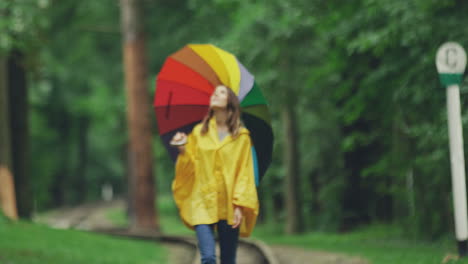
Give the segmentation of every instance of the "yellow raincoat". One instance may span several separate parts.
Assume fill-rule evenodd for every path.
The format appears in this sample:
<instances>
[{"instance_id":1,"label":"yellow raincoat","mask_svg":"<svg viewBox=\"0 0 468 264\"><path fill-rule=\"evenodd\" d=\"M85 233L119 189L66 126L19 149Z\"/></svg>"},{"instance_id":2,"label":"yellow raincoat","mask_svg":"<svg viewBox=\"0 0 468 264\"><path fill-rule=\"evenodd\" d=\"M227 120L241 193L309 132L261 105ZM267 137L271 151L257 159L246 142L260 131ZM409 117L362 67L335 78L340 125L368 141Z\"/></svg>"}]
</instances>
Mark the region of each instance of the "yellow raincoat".
<instances>
[{"instance_id":1,"label":"yellow raincoat","mask_svg":"<svg viewBox=\"0 0 468 264\"><path fill-rule=\"evenodd\" d=\"M249 131L242 127L237 137L228 135L220 142L215 121L213 117L209 122L209 130L205 135L201 135L201 123L195 126L188 138L184 153L179 154L176 165L175 178L172 184L173 195L183 222L192 229L199 224L211 224L226 219L229 225L233 225L234 215L234 205L242 206L243 218L240 228L240 236L248 237L254 228L259 210L259 206L254 177L254 172Z\"/></svg>"}]
</instances>

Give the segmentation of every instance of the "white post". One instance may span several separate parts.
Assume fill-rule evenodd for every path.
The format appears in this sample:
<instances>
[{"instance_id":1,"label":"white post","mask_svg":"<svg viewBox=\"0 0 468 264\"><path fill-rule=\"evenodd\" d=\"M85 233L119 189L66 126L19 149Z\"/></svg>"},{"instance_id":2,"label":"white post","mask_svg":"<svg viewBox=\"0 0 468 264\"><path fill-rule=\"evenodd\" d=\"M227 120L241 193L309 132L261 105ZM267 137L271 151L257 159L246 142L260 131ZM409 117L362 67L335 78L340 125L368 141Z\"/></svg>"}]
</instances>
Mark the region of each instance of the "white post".
<instances>
[{"instance_id":1,"label":"white post","mask_svg":"<svg viewBox=\"0 0 468 264\"><path fill-rule=\"evenodd\" d=\"M439 47L436 56L436 66L442 84L447 87L447 104L449 135L450 157L452 180L452 187L455 221L455 230L458 246L459 255L463 257L467 255L468 227L467 204L466 198L465 169L462 127L460 105L460 100L459 85L462 81L467 61L466 53L463 47L459 44L455 42L447 42Z\"/></svg>"},{"instance_id":2,"label":"white post","mask_svg":"<svg viewBox=\"0 0 468 264\"><path fill-rule=\"evenodd\" d=\"M455 219L456 237L459 242L468 240L468 222L465 180L465 166L463 144L463 139L461 117L459 87L458 85L451 85L447 87L447 98L448 120L449 131L450 153L453 193L453 198L455 214Z\"/></svg>"}]
</instances>

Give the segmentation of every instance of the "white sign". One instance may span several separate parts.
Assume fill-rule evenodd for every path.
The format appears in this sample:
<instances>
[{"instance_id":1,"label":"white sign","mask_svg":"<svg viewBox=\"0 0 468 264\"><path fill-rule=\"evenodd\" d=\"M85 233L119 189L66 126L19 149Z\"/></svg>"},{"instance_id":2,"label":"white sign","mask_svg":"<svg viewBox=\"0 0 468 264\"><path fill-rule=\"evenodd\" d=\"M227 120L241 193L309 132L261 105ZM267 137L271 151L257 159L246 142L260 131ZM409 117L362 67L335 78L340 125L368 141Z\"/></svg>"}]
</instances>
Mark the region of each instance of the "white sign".
<instances>
[{"instance_id":1,"label":"white sign","mask_svg":"<svg viewBox=\"0 0 468 264\"><path fill-rule=\"evenodd\" d=\"M436 64L438 72L442 74L463 74L465 70L467 59L465 51L462 46L455 42L446 42L438 49L436 57Z\"/></svg>"}]
</instances>

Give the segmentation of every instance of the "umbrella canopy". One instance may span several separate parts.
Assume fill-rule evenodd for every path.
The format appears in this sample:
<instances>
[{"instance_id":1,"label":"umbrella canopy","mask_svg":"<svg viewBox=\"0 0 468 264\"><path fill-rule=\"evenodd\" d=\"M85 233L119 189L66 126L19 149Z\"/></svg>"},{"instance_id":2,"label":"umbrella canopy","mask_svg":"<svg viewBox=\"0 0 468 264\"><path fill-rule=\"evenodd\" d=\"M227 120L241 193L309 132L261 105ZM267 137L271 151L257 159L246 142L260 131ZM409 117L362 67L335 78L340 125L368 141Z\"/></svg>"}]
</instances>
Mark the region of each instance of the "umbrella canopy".
<instances>
[{"instance_id":1,"label":"umbrella canopy","mask_svg":"<svg viewBox=\"0 0 468 264\"><path fill-rule=\"evenodd\" d=\"M234 55L210 44L191 44L184 47L167 58L160 72L157 77L154 104L159 131L164 144L174 161L177 159L178 149L168 144L175 133L180 132L190 133L193 127L203 119L209 110L210 97L218 85L225 85L232 89L239 99L241 107L241 117L244 124L249 130L253 144L252 150L254 159L257 185L271 163L273 139L270 116L265 98L256 83L254 77L237 59Z\"/></svg>"}]
</instances>

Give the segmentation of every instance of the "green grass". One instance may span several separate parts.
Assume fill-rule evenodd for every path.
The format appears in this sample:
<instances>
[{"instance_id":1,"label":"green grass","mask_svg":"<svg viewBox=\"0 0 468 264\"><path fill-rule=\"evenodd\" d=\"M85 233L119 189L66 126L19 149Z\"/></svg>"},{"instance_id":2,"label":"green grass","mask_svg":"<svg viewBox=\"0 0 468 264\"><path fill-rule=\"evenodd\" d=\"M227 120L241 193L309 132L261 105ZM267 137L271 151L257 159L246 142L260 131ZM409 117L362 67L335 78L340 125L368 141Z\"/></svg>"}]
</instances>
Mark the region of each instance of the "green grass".
<instances>
[{"instance_id":1,"label":"green grass","mask_svg":"<svg viewBox=\"0 0 468 264\"><path fill-rule=\"evenodd\" d=\"M115 226L124 227L128 226L128 222L127 217L123 209L119 208L117 209L108 209L106 213L106 218L112 222Z\"/></svg>"},{"instance_id":2,"label":"green grass","mask_svg":"<svg viewBox=\"0 0 468 264\"><path fill-rule=\"evenodd\" d=\"M73 230L56 230L43 226L20 221L18 222L0 221L0 263L11 264L78 264L82 263L89 264L116 264L120 263L145 264L153 264L166 263L166 250L156 243L146 242L116 238L79 231Z\"/></svg>"},{"instance_id":3,"label":"green grass","mask_svg":"<svg viewBox=\"0 0 468 264\"><path fill-rule=\"evenodd\" d=\"M337 234L316 232L299 235L282 235L278 234L278 230L283 230L277 226L257 226L253 236L266 242L269 244L293 246L315 250L342 253L352 256L358 256L367 259L370 263L377 264L440 264L447 254L456 254L456 245L454 241L445 240L436 242L431 242L413 241L402 238L401 232L397 228L385 225L376 225L345 234ZM468 264L468 260L462 260L445 262L447 263Z\"/></svg>"}]
</instances>

